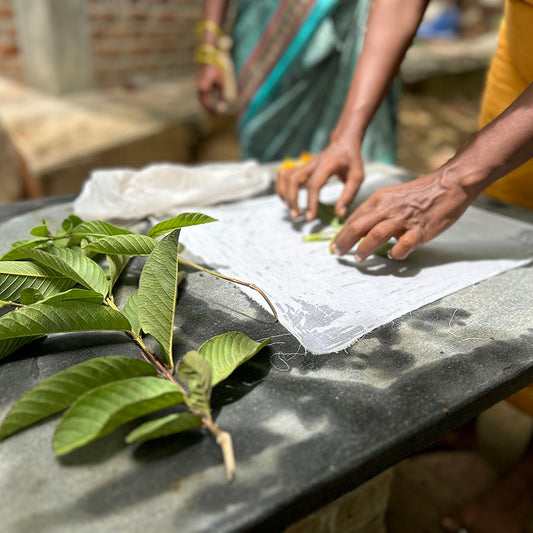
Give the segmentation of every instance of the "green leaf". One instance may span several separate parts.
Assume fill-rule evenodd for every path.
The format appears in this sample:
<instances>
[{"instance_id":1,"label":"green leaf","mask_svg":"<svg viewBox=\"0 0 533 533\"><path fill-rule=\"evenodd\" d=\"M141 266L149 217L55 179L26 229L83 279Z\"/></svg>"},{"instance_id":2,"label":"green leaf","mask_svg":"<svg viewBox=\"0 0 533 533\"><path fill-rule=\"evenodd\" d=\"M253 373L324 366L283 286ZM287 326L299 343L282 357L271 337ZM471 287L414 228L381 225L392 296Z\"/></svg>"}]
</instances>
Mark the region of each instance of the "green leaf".
<instances>
[{"instance_id":1,"label":"green leaf","mask_svg":"<svg viewBox=\"0 0 533 533\"><path fill-rule=\"evenodd\" d=\"M45 219L44 221L43 219L41 226L34 227L30 232L33 235L37 237L43 237L48 238L52 237L52 233L48 230Z\"/></svg>"},{"instance_id":2,"label":"green leaf","mask_svg":"<svg viewBox=\"0 0 533 533\"><path fill-rule=\"evenodd\" d=\"M31 342L40 338L44 337L46 335L37 335L33 336L28 336L21 338L13 338L5 340L0 338L0 359L1 359L13 353L25 345Z\"/></svg>"},{"instance_id":3,"label":"green leaf","mask_svg":"<svg viewBox=\"0 0 533 533\"><path fill-rule=\"evenodd\" d=\"M24 305L30 305L44 299L41 292L36 289L32 288L25 288L20 293L20 303Z\"/></svg>"},{"instance_id":4,"label":"green leaf","mask_svg":"<svg viewBox=\"0 0 533 533\"><path fill-rule=\"evenodd\" d=\"M129 234L131 235L120 235L105 237L85 244L84 248L100 253L106 254L133 255L141 256L148 255L153 251L158 242L154 239L145 235Z\"/></svg>"},{"instance_id":5,"label":"green leaf","mask_svg":"<svg viewBox=\"0 0 533 533\"><path fill-rule=\"evenodd\" d=\"M24 394L12 407L4 419L0 428L0 440L14 433L67 408L88 391L109 383L140 376L157 376L157 371L152 365L142 360L119 356L109 356L96 358L73 366L44 380L32 389Z\"/></svg>"},{"instance_id":6,"label":"green leaf","mask_svg":"<svg viewBox=\"0 0 533 533\"><path fill-rule=\"evenodd\" d=\"M131 325L131 330L135 332L138 336L141 331L141 327L138 314L138 290L135 290L130 296L126 302L122 310L123 315L127 318Z\"/></svg>"},{"instance_id":7,"label":"green leaf","mask_svg":"<svg viewBox=\"0 0 533 533\"><path fill-rule=\"evenodd\" d=\"M72 235L84 237L95 237L99 238L113 235L132 234L132 232L128 230L120 228L104 221L92 221L88 222L84 222L76 226L72 230Z\"/></svg>"},{"instance_id":8,"label":"green leaf","mask_svg":"<svg viewBox=\"0 0 533 533\"><path fill-rule=\"evenodd\" d=\"M131 258L130 256L116 255L108 255L106 256L109 269L109 294L111 294L114 286L124 269L125 269Z\"/></svg>"},{"instance_id":9,"label":"green leaf","mask_svg":"<svg viewBox=\"0 0 533 533\"><path fill-rule=\"evenodd\" d=\"M190 409L195 409L200 411L209 418L211 418L210 409L210 399L212 387L212 370L208 361L197 351L190 351L184 356L179 365L178 370L178 378L187 383L191 392L185 398L185 402Z\"/></svg>"},{"instance_id":10,"label":"green leaf","mask_svg":"<svg viewBox=\"0 0 533 533\"><path fill-rule=\"evenodd\" d=\"M13 351L11 347L13 339L27 337L43 336L49 333L58 333L82 331L106 331L110 330L129 331L131 326L125 316L109 307L90 302L70 300L68 301L41 302L10 312L0 317L0 359L6 356Z\"/></svg>"},{"instance_id":11,"label":"green leaf","mask_svg":"<svg viewBox=\"0 0 533 533\"><path fill-rule=\"evenodd\" d=\"M154 377L135 377L101 386L88 392L72 405L65 414L54 434L53 445L56 454L62 455L104 436L125 423L152 412L183 402L183 396L176 385L162 379Z\"/></svg>"},{"instance_id":12,"label":"green leaf","mask_svg":"<svg viewBox=\"0 0 533 533\"><path fill-rule=\"evenodd\" d=\"M83 255L66 248L56 248L48 252L43 250L33 249L28 249L27 255L43 266L49 267L66 276L83 286L105 295L108 293L108 281L103 270L97 263Z\"/></svg>"},{"instance_id":13,"label":"green leaf","mask_svg":"<svg viewBox=\"0 0 533 533\"><path fill-rule=\"evenodd\" d=\"M234 331L219 335L214 337L202 344L198 351L210 364L213 372L212 385L214 386L219 383L227 377L239 366L256 354L272 340L269 338L261 342L256 342L241 332Z\"/></svg>"},{"instance_id":14,"label":"green leaf","mask_svg":"<svg viewBox=\"0 0 533 533\"><path fill-rule=\"evenodd\" d=\"M77 216L72 214L62 221L62 228L65 232L70 233L73 228L83 223L83 220Z\"/></svg>"},{"instance_id":15,"label":"green leaf","mask_svg":"<svg viewBox=\"0 0 533 533\"><path fill-rule=\"evenodd\" d=\"M38 265L32 262L26 261L0 261L0 299L5 300L18 301L22 290L28 288L32 288L38 290L44 297L61 292L75 285L75 281L62 274L52 269Z\"/></svg>"},{"instance_id":16,"label":"green leaf","mask_svg":"<svg viewBox=\"0 0 533 533\"><path fill-rule=\"evenodd\" d=\"M184 227L208 223L216 221L216 219L200 213L183 213L175 217L161 222L155 225L148 231L147 235L150 237L156 237L170 232L170 231Z\"/></svg>"},{"instance_id":17,"label":"green leaf","mask_svg":"<svg viewBox=\"0 0 533 533\"><path fill-rule=\"evenodd\" d=\"M128 443L145 441L163 437L192 429L202 428L201 417L192 413L175 413L167 416L146 422L135 429L125 438Z\"/></svg>"},{"instance_id":18,"label":"green leaf","mask_svg":"<svg viewBox=\"0 0 533 533\"><path fill-rule=\"evenodd\" d=\"M157 340L161 347L163 359L170 368L174 367L172 352L172 347L176 302L178 286L178 246L179 230L175 230L162 239L148 258L140 276L137 303L139 322L143 331L151 335Z\"/></svg>"},{"instance_id":19,"label":"green leaf","mask_svg":"<svg viewBox=\"0 0 533 533\"><path fill-rule=\"evenodd\" d=\"M100 293L91 290L74 288L61 293L56 294L48 297L42 300L42 302L51 303L49 302L72 300L91 302L99 304L102 304L103 300L103 295Z\"/></svg>"}]
</instances>

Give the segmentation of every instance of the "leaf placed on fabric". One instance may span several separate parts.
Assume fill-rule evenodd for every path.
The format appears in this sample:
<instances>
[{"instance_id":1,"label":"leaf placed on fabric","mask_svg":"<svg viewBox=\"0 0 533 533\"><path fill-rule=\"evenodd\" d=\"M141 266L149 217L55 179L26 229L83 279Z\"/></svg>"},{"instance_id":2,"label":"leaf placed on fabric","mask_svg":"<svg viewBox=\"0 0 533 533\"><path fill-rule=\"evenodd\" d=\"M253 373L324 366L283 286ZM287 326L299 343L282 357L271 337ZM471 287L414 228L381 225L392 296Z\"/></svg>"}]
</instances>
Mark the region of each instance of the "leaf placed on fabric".
<instances>
[{"instance_id":1,"label":"leaf placed on fabric","mask_svg":"<svg viewBox=\"0 0 533 533\"><path fill-rule=\"evenodd\" d=\"M156 237L168 233L173 230L185 227L208 223L216 221L216 219L200 213L182 213L182 214L167 220L161 222L155 225L148 231L147 235L150 237Z\"/></svg>"},{"instance_id":2,"label":"leaf placed on fabric","mask_svg":"<svg viewBox=\"0 0 533 533\"><path fill-rule=\"evenodd\" d=\"M52 234L47 227L46 222L47 221L43 220L42 225L32 228L29 233L37 237L41 237L48 238L52 237Z\"/></svg>"},{"instance_id":3,"label":"leaf placed on fabric","mask_svg":"<svg viewBox=\"0 0 533 533\"><path fill-rule=\"evenodd\" d=\"M212 370L208 361L197 351L190 351L184 356L179 365L178 370L178 375L179 379L187 383L191 392L185 398L185 402L190 409L195 409L200 411L209 418L211 418L210 409L210 399L212 387Z\"/></svg>"},{"instance_id":4,"label":"leaf placed on fabric","mask_svg":"<svg viewBox=\"0 0 533 533\"><path fill-rule=\"evenodd\" d=\"M192 413L175 413L167 416L148 421L135 429L126 437L126 442L130 443L150 440L167 436L192 429L202 428L201 417Z\"/></svg>"},{"instance_id":5,"label":"leaf placed on fabric","mask_svg":"<svg viewBox=\"0 0 533 533\"><path fill-rule=\"evenodd\" d=\"M130 255L144 256L150 254L158 243L154 239L145 235L130 234L128 235L118 235L101 238L90 242L84 245L84 248L100 253L107 254Z\"/></svg>"},{"instance_id":6,"label":"leaf placed on fabric","mask_svg":"<svg viewBox=\"0 0 533 533\"><path fill-rule=\"evenodd\" d=\"M54 451L58 455L62 455L104 436L125 423L152 412L183 402L183 396L176 385L156 377L136 377L116 382L107 384L92 390L80 398L68 409L55 432L53 442Z\"/></svg>"},{"instance_id":7,"label":"leaf placed on fabric","mask_svg":"<svg viewBox=\"0 0 533 533\"><path fill-rule=\"evenodd\" d=\"M96 358L73 366L42 381L35 387L23 395L13 406L4 419L0 428L0 439L4 439L10 435L41 420L66 409L81 396L91 390L109 383L140 376L157 376L157 371L152 365L142 360L119 356L109 356Z\"/></svg>"},{"instance_id":8,"label":"leaf placed on fabric","mask_svg":"<svg viewBox=\"0 0 533 533\"><path fill-rule=\"evenodd\" d=\"M144 332L153 336L158 342L161 347L163 360L170 368L174 367L172 352L172 348L176 302L178 286L178 246L179 230L175 230L160 241L147 260L140 276L137 303L138 315L141 328Z\"/></svg>"},{"instance_id":9,"label":"leaf placed on fabric","mask_svg":"<svg viewBox=\"0 0 533 533\"><path fill-rule=\"evenodd\" d=\"M269 338L261 342L256 342L241 332L234 331L213 337L201 345L198 351L210 364L213 372L212 385L214 386L230 375L236 368L259 352L264 346L268 345L271 339Z\"/></svg>"},{"instance_id":10,"label":"leaf placed on fabric","mask_svg":"<svg viewBox=\"0 0 533 533\"><path fill-rule=\"evenodd\" d=\"M27 288L32 288L40 292L45 297L67 290L77 283L68 277L50 268L44 267L29 261L0 261L0 300L19 301L21 291Z\"/></svg>"},{"instance_id":11,"label":"leaf placed on fabric","mask_svg":"<svg viewBox=\"0 0 533 533\"><path fill-rule=\"evenodd\" d=\"M86 288L91 289L104 295L108 294L108 281L103 270L97 263L85 256L67 248L55 248L48 251L33 249L28 249L27 256L42 265L51 268L75 281Z\"/></svg>"},{"instance_id":12,"label":"leaf placed on fabric","mask_svg":"<svg viewBox=\"0 0 533 533\"><path fill-rule=\"evenodd\" d=\"M0 317L0 359L13 351L8 351L14 339L20 338L41 336L51 333L86 331L106 331L110 330L129 331L131 327L125 316L109 307L86 301L69 300L67 301L41 302L12 311Z\"/></svg>"}]
</instances>

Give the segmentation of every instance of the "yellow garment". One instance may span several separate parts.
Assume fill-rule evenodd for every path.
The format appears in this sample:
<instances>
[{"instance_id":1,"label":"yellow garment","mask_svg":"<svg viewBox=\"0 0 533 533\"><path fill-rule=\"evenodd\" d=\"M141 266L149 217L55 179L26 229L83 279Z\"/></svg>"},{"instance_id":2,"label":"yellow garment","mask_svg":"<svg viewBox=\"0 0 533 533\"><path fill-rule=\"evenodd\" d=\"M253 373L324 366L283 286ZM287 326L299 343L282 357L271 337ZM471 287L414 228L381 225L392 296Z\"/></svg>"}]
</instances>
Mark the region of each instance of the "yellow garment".
<instances>
[{"instance_id":1,"label":"yellow garment","mask_svg":"<svg viewBox=\"0 0 533 533\"><path fill-rule=\"evenodd\" d=\"M481 110L480 125L484 126L506 109L533 80L533 0L506 0L503 20L500 31L498 48L490 66ZM533 160L530 160L486 189L484 194L509 203L526 207L533 208Z\"/></svg>"},{"instance_id":2,"label":"yellow garment","mask_svg":"<svg viewBox=\"0 0 533 533\"><path fill-rule=\"evenodd\" d=\"M507 108L533 80L533 0L506 0L503 22L501 26L497 51L489 69L479 124L483 126L492 120ZM531 208L533 208L533 161L532 159L486 189L483 193L502 201ZM508 401L521 410L533 416L533 383L509 398Z\"/></svg>"}]
</instances>

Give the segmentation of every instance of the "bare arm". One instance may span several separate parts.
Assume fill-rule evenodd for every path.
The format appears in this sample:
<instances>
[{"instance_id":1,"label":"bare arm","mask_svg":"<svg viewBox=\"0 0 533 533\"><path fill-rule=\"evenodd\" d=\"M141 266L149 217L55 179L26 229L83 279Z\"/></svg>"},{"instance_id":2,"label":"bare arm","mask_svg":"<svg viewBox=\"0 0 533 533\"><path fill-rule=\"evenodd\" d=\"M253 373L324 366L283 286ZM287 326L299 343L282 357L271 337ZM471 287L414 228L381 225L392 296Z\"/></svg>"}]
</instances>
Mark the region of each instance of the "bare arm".
<instances>
[{"instance_id":1,"label":"bare arm","mask_svg":"<svg viewBox=\"0 0 533 533\"><path fill-rule=\"evenodd\" d=\"M404 259L418 246L429 241L451 226L482 191L488 186L533 157L533 82L503 113L479 132L445 164L435 171L406 183L379 190L354 211L332 245L336 254L345 254L364 236L364 240L359 246L355 255L357 261L364 261L375 249L394 237L399 240L390 251L392 259Z\"/></svg>"},{"instance_id":2,"label":"bare arm","mask_svg":"<svg viewBox=\"0 0 533 533\"><path fill-rule=\"evenodd\" d=\"M217 65L212 63L203 63L200 67L197 78L197 88L200 101L205 109L211 112L215 112L224 111L226 107L223 98L223 90L224 78L223 73ZM213 22L218 28L222 27L224 21L229 0L204 0L203 5L203 20ZM201 37L201 44L210 47L217 47L217 37L216 32L212 31L206 24Z\"/></svg>"},{"instance_id":3,"label":"bare arm","mask_svg":"<svg viewBox=\"0 0 533 533\"><path fill-rule=\"evenodd\" d=\"M360 151L365 131L382 100L388 92L419 25L429 0L375 0L372 4L364 44L342 113L331 139L330 145L320 154L304 167L295 169L287 169L280 172L276 191L287 204L294 219L301 214L297 201L299 188L304 186L308 189L307 220L316 218L319 191L332 174L336 174L346 183L345 188L336 205L336 214L341 217L345 216L346 207L354 197L364 177Z\"/></svg>"}]
</instances>

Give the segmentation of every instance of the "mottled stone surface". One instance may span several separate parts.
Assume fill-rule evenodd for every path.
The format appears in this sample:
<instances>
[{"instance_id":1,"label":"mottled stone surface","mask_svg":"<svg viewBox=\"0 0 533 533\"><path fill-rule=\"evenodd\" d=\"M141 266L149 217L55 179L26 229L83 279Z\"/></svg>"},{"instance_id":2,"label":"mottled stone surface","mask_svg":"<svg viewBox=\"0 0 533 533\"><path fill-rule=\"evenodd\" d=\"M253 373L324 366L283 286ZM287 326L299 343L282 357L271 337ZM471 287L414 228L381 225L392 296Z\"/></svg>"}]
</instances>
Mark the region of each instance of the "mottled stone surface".
<instances>
[{"instance_id":1,"label":"mottled stone surface","mask_svg":"<svg viewBox=\"0 0 533 533\"><path fill-rule=\"evenodd\" d=\"M272 336L272 343L213 391L215 421L233 435L238 475L230 485L226 482L219 449L210 437L199 432L132 446L123 444L127 428L57 460L53 455L50 442L57 420L50 420L8 439L0 445L0 518L4 532L139 532L173 530L192 532L278 531L315 511L403 459L533 380L533 334L532 267L514 269L435 302L373 332L346 352L321 356L304 355L293 337L233 285L198 272L189 275L178 299L175 353L182 354L214 335L238 329L257 340ZM135 348L119 333L52 335L35 346L27 346L0 364L0 418L20 395L43 378L76 362L102 355L119 354L137 356ZM14 219L13 207L0 227L3 243L21 237L20 232L49 213L58 219L71 211L68 202ZM130 291L135 285L141 263L135 260L122 279L122 291Z\"/></svg>"}]
</instances>

